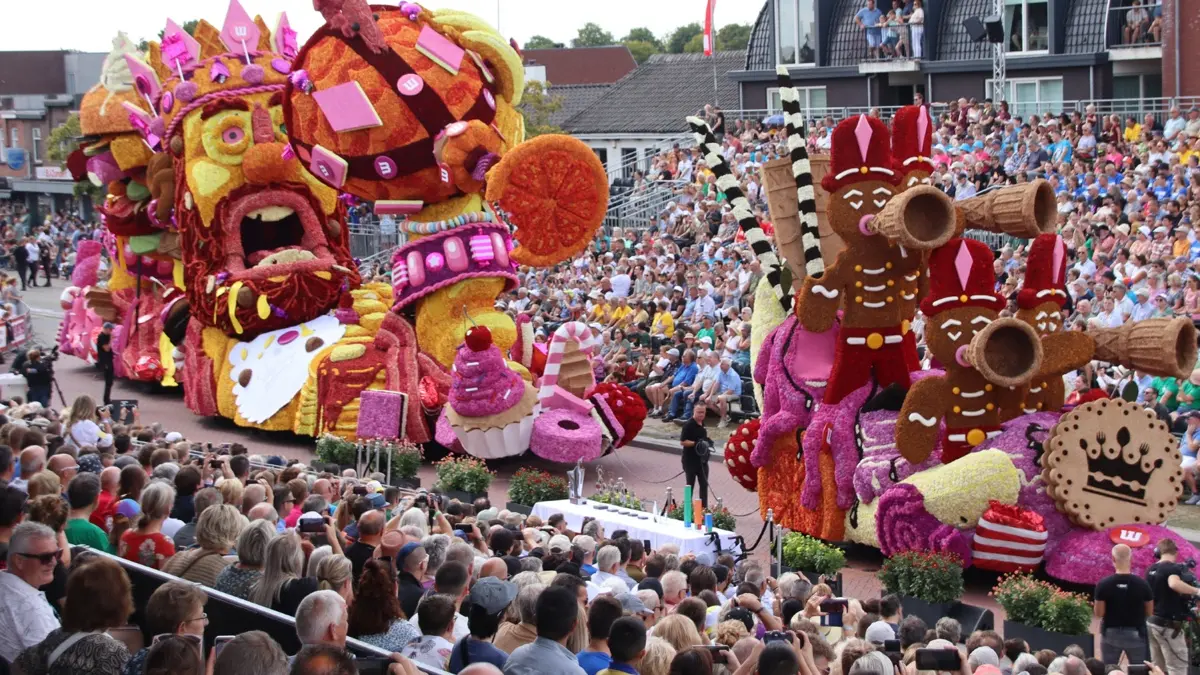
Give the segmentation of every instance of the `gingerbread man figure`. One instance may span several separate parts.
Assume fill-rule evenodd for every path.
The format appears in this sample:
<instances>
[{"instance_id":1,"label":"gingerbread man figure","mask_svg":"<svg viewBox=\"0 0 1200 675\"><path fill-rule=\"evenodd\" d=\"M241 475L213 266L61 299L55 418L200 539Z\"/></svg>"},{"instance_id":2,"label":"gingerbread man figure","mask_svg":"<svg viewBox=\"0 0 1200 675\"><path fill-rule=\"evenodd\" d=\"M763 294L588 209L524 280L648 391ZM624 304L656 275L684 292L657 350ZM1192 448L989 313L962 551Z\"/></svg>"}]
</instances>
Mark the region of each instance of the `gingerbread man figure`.
<instances>
[{"instance_id":1,"label":"gingerbread man figure","mask_svg":"<svg viewBox=\"0 0 1200 675\"><path fill-rule=\"evenodd\" d=\"M1053 234L1042 234L1034 239L1029 250L1024 281L1017 297L1018 309L1016 317L1034 328L1043 341L1043 351L1049 353L1056 339L1052 339L1062 331L1067 317L1064 309L1067 297L1065 289L1066 261L1065 246L1060 236ZM1029 385L1020 410L1006 411L1006 419L1025 413L1061 410L1065 400L1065 388L1062 375L1073 368L1058 372L1047 372L1048 363L1044 363L1042 371Z\"/></svg>"},{"instance_id":2,"label":"gingerbread man figure","mask_svg":"<svg viewBox=\"0 0 1200 675\"><path fill-rule=\"evenodd\" d=\"M972 448L1000 434L1001 410L1020 403L1021 387L1038 372L1042 360L1041 345L1034 330L1022 321L998 318L1006 302L994 292L995 280L990 249L980 241L956 238L932 253L929 260L930 294L921 301L921 310L927 318L926 341L931 352L945 367L945 376L924 378L913 384L897 421L896 441L899 452L911 463L921 463L931 454L937 442L939 422L944 422L941 460L947 464L966 455Z\"/></svg>"},{"instance_id":3,"label":"gingerbread man figure","mask_svg":"<svg viewBox=\"0 0 1200 675\"><path fill-rule=\"evenodd\" d=\"M918 250L885 233L896 233L906 221L907 208L894 211L888 221L897 226L887 231L876 226L877 217L897 192L897 174L893 167L889 131L883 122L866 114L844 120L833 131L830 169L821 184L829 194L827 210L831 227L847 245L821 277L807 277L800 295L797 316L806 330L819 333L830 329L840 308L843 312L835 360L825 395L825 403L836 404L854 390L868 383L873 375L879 385L910 387L909 366L903 343L914 315L912 282L921 272L923 259ZM919 226L925 234L945 230L943 219L954 220L948 197L925 185L918 199L907 199L904 204L923 203Z\"/></svg>"},{"instance_id":4,"label":"gingerbread man figure","mask_svg":"<svg viewBox=\"0 0 1200 675\"><path fill-rule=\"evenodd\" d=\"M892 152L893 168L898 178L898 190L902 191L921 185L930 185L930 177L935 168L931 158L932 150L932 123L927 106L902 106L892 119ZM914 316L918 301L928 293L927 277L919 269L910 274L906 274L900 290L902 308L906 316ZM905 333L903 343L906 361L910 371L920 370L921 366L917 353L915 334L910 331ZM922 250L921 254L923 263L927 260L928 254Z\"/></svg>"}]
</instances>

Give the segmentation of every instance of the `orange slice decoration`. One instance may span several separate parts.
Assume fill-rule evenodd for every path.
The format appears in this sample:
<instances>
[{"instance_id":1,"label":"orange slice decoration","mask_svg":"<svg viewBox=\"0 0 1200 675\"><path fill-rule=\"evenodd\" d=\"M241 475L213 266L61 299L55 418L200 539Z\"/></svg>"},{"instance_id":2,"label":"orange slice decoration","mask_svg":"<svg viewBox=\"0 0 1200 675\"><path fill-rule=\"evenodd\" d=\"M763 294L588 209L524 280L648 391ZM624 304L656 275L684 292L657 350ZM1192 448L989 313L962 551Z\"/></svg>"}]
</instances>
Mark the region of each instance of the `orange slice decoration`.
<instances>
[{"instance_id":1,"label":"orange slice decoration","mask_svg":"<svg viewBox=\"0 0 1200 675\"><path fill-rule=\"evenodd\" d=\"M543 135L521 144L506 154L501 161L488 175L487 199L509 214L511 223L517 228L515 235L518 245L510 254L512 259L520 264L538 267L549 267L572 258L585 250L602 223L608 204L608 181L603 167L593 150L577 139L562 135Z\"/></svg>"}]
</instances>

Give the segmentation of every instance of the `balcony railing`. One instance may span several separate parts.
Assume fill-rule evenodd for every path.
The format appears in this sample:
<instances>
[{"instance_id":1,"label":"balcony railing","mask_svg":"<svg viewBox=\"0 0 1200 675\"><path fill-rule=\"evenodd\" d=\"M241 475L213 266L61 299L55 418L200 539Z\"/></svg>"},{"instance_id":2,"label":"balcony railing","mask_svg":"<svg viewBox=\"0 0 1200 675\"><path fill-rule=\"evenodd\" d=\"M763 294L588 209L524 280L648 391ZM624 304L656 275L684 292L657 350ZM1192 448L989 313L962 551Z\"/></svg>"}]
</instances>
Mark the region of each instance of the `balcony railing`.
<instances>
[{"instance_id":1,"label":"balcony railing","mask_svg":"<svg viewBox=\"0 0 1200 675\"><path fill-rule=\"evenodd\" d=\"M908 24L901 19L885 15L878 27L867 27L860 29L860 48L863 62L878 62L920 60L924 54L924 24Z\"/></svg>"},{"instance_id":2,"label":"balcony railing","mask_svg":"<svg viewBox=\"0 0 1200 675\"><path fill-rule=\"evenodd\" d=\"M1125 50L1149 47L1161 47L1163 26L1162 7L1161 3L1144 3L1137 0L1113 0L1113 6L1109 9L1107 19L1107 42L1110 50Z\"/></svg>"}]
</instances>

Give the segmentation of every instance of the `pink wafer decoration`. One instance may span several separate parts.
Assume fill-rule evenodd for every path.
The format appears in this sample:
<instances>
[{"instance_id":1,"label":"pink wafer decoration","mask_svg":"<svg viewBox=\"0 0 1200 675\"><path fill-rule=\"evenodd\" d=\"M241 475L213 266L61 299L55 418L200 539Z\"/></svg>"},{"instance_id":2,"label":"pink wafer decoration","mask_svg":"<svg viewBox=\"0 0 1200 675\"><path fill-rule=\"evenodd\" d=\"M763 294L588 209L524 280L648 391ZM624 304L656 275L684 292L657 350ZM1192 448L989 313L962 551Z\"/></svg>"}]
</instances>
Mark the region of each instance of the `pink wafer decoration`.
<instances>
[{"instance_id":1,"label":"pink wafer decoration","mask_svg":"<svg viewBox=\"0 0 1200 675\"><path fill-rule=\"evenodd\" d=\"M590 356L594 349L596 342L590 328L582 322L568 322L559 327L553 335L539 393L539 399L544 402L549 399L553 400L561 389L557 385L567 342L575 341L579 349L586 356ZM561 392L566 395L574 396L566 392Z\"/></svg>"}]
</instances>

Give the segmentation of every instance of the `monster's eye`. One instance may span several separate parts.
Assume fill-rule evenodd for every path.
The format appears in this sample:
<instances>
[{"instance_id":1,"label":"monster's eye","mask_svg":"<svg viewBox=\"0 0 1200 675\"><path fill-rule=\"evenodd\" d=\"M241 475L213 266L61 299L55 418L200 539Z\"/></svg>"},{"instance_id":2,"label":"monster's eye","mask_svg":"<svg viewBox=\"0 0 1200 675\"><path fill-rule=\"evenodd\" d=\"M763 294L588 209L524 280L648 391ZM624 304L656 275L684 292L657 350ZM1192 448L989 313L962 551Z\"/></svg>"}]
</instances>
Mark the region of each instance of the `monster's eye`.
<instances>
[{"instance_id":1,"label":"monster's eye","mask_svg":"<svg viewBox=\"0 0 1200 675\"><path fill-rule=\"evenodd\" d=\"M222 140L227 144L234 145L240 142L245 136L245 131L240 127L234 126L226 129L222 132Z\"/></svg>"}]
</instances>

